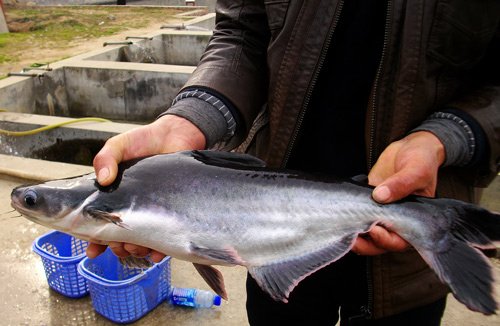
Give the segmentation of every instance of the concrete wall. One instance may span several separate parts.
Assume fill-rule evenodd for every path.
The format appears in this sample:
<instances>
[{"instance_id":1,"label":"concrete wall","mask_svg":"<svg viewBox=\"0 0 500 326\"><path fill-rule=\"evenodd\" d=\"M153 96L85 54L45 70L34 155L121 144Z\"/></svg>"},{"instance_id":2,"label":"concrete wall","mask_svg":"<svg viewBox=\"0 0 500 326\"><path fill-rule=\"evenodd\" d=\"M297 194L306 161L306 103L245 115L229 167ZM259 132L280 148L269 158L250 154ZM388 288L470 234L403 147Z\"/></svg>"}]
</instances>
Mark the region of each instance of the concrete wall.
<instances>
[{"instance_id":1,"label":"concrete wall","mask_svg":"<svg viewBox=\"0 0 500 326\"><path fill-rule=\"evenodd\" d=\"M43 5L111 5L116 5L118 1L114 0L4 0L5 4L14 3L24 5L28 4ZM127 0L127 4L134 5L166 6L183 6L186 4L186 0ZM216 0L195 0L196 6L207 6L210 12L215 12L215 4Z\"/></svg>"},{"instance_id":2,"label":"concrete wall","mask_svg":"<svg viewBox=\"0 0 500 326\"><path fill-rule=\"evenodd\" d=\"M4 3L16 3L22 5L32 4L39 5L103 5L101 4L110 5L116 5L118 0L5 0ZM165 6L178 5L183 0L127 0L127 3L134 4L141 4L154 5ZM174 2L176 4L170 4ZM184 2L181 4L184 5Z\"/></svg>"},{"instance_id":3,"label":"concrete wall","mask_svg":"<svg viewBox=\"0 0 500 326\"><path fill-rule=\"evenodd\" d=\"M117 69L65 67L65 87L67 96L68 116L97 116L115 120L139 122L151 122L170 105L174 97L187 80L193 70L188 67L182 67L176 72L171 69L167 71L145 71Z\"/></svg>"},{"instance_id":4,"label":"concrete wall","mask_svg":"<svg viewBox=\"0 0 500 326\"><path fill-rule=\"evenodd\" d=\"M6 21L3 9L3 4L2 6L0 1L0 34L7 33L9 33L8 27Z\"/></svg>"},{"instance_id":5,"label":"concrete wall","mask_svg":"<svg viewBox=\"0 0 500 326\"><path fill-rule=\"evenodd\" d=\"M196 66L199 61L212 34L211 32L170 31L167 33L152 37L152 39L143 40L127 46L115 47L109 45L110 50L94 55L88 57L84 60L103 61L129 62L162 64Z\"/></svg>"},{"instance_id":6,"label":"concrete wall","mask_svg":"<svg viewBox=\"0 0 500 326\"><path fill-rule=\"evenodd\" d=\"M110 119L116 123L98 123L97 128L105 128L89 130L89 126L60 128L34 135L17 137L0 134L0 154L10 155L81 164L91 164L93 157L109 137L135 127L139 124L151 122L170 105L174 97L192 73L211 35L211 31L165 28L144 35L144 39L134 39L131 45L110 45L60 61L51 64L52 71L30 71L27 77L11 77L0 80L0 108L12 111L0 114L0 128L16 131L33 129L42 125L49 125L64 119L92 116ZM188 21L185 26L202 26L213 29L216 14L208 14ZM144 57L151 57L156 63L145 63ZM31 77L34 72L38 77ZM110 130L103 127L109 125Z\"/></svg>"},{"instance_id":7,"label":"concrete wall","mask_svg":"<svg viewBox=\"0 0 500 326\"><path fill-rule=\"evenodd\" d=\"M14 112L66 117L96 116L113 120L143 123L152 121L171 104L173 99L192 73L212 33L208 31L198 31L163 29L143 36L147 39L134 40L132 45L111 45L51 64L52 71L41 72L39 77L10 77L0 81L0 108ZM204 18L213 24L214 14L209 14Z\"/></svg>"},{"instance_id":8,"label":"concrete wall","mask_svg":"<svg viewBox=\"0 0 500 326\"><path fill-rule=\"evenodd\" d=\"M169 106L179 90L184 84L194 70L194 66L182 66L110 62L88 61L90 62L75 62L62 68L45 73L42 78L34 78L12 77L0 81L0 107L12 112L27 113L55 116L72 117L93 116L122 121L126 121L143 123L152 121ZM8 85L7 79L18 81Z\"/></svg>"}]
</instances>

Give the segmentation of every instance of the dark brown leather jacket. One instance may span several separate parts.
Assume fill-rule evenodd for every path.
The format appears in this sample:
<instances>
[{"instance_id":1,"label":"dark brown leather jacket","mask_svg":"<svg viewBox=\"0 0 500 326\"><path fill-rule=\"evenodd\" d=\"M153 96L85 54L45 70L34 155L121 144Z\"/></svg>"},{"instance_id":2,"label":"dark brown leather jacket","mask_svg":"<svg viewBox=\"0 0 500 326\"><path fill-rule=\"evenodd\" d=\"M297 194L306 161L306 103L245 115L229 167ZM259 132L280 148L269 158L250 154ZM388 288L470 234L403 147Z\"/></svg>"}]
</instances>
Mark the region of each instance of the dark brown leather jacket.
<instances>
[{"instance_id":1,"label":"dark brown leather jacket","mask_svg":"<svg viewBox=\"0 0 500 326\"><path fill-rule=\"evenodd\" d=\"M466 171L451 167L440 170L437 195L469 201L477 201L475 187L485 187L497 175L500 165L500 0L466 0L447 1L441 0L389 0L382 58L373 86L366 118L366 138L369 169L381 153L390 143L403 137L433 112L448 106L466 112L478 122L486 136L488 150L483 160ZM263 159L272 167L284 167L292 148L330 40L342 9L343 1L327 0L275 0L259 1L225 0L218 3L217 28L198 67L189 80L185 87L202 86L217 91L231 101L240 112L244 122L229 146L233 148L244 142L245 149ZM415 252L385 254L373 258L372 270L374 314L376 318L386 316L433 301L443 296L446 290Z\"/></svg>"}]
</instances>

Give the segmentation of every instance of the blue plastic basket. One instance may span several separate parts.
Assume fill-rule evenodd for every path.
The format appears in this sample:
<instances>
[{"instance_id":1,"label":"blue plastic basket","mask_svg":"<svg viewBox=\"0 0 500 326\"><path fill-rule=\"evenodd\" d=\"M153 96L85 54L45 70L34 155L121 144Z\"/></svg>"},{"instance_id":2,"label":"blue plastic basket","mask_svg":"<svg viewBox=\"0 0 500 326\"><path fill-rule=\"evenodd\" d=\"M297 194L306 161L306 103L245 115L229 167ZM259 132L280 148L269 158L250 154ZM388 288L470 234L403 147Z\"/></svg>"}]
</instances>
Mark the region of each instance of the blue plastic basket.
<instances>
[{"instance_id":1,"label":"blue plastic basket","mask_svg":"<svg viewBox=\"0 0 500 326\"><path fill-rule=\"evenodd\" d=\"M78 272L87 279L94 308L101 315L117 323L129 323L137 320L150 311L167 298L171 291L170 280L170 260L168 256L159 263L146 270L126 267L120 264L117 257L109 249L95 259L84 258L78 267Z\"/></svg>"},{"instance_id":2,"label":"blue plastic basket","mask_svg":"<svg viewBox=\"0 0 500 326\"><path fill-rule=\"evenodd\" d=\"M52 289L67 297L76 298L84 296L88 293L88 288L86 280L78 273L77 268L80 261L85 258L85 251L89 243L67 234L57 231L53 231L39 237L33 242L32 247L33 251L41 257L45 272L48 284Z\"/></svg>"}]
</instances>

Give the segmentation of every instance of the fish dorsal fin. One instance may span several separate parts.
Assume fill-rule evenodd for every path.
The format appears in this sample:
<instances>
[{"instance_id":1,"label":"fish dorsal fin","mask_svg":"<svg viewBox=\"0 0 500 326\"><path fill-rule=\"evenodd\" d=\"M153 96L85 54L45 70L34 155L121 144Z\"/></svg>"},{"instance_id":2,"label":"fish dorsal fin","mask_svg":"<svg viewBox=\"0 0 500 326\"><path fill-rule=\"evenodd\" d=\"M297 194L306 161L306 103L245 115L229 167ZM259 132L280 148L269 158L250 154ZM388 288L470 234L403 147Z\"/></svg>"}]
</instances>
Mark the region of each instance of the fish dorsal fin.
<instances>
[{"instance_id":1,"label":"fish dorsal fin","mask_svg":"<svg viewBox=\"0 0 500 326\"><path fill-rule=\"evenodd\" d=\"M190 151L190 155L199 161L205 164L209 165L213 165L226 167L239 168L247 168L249 167L262 168L266 166L265 162L253 156L247 154L234 152L215 151L205 150L201 150L199 151Z\"/></svg>"},{"instance_id":2,"label":"fish dorsal fin","mask_svg":"<svg viewBox=\"0 0 500 326\"><path fill-rule=\"evenodd\" d=\"M368 176L365 174L361 174L351 177L352 180L358 183L367 184L368 184Z\"/></svg>"},{"instance_id":3,"label":"fish dorsal fin","mask_svg":"<svg viewBox=\"0 0 500 326\"><path fill-rule=\"evenodd\" d=\"M284 260L265 265L253 266L248 266L249 272L263 290L271 296L276 301L288 302L288 297L292 290L296 287L299 282L316 271L343 257L352 247L357 237L357 233L348 235L321 249L298 256L291 259Z\"/></svg>"},{"instance_id":4,"label":"fish dorsal fin","mask_svg":"<svg viewBox=\"0 0 500 326\"><path fill-rule=\"evenodd\" d=\"M209 265L205 265L196 263L192 263L198 272L214 292L218 295L225 300L229 300L225 289L225 286L222 274L215 268Z\"/></svg>"}]
</instances>

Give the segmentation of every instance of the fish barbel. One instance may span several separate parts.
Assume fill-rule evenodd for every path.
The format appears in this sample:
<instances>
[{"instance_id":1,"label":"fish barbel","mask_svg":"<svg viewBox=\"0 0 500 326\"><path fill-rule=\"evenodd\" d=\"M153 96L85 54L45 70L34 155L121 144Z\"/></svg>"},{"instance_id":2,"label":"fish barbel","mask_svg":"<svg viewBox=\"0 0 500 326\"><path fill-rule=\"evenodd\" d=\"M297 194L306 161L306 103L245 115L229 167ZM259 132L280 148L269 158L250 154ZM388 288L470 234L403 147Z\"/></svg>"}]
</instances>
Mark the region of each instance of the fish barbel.
<instances>
[{"instance_id":1,"label":"fish barbel","mask_svg":"<svg viewBox=\"0 0 500 326\"><path fill-rule=\"evenodd\" d=\"M302 279L345 255L352 247L358 235L367 232L375 225L382 225L395 232L410 243L436 273L440 280L449 286L455 297L472 310L492 315L498 308L493 295L494 280L491 262L478 249L493 248L493 242L500 241L500 215L471 204L451 199L434 199L412 196L395 203L383 205L371 199L372 188L352 180L325 180L291 171L267 169L262 161L245 154L210 151L186 151L173 154L158 155L120 163L117 179L109 186L103 187L98 184L94 173L75 178L51 181L37 185L16 187L11 193L12 206L30 220L92 242L104 244L113 241L132 243L151 248L171 256L192 262L205 280L222 297L227 298L221 275L212 265L244 265L264 291L276 300L286 302L290 293Z\"/></svg>"}]
</instances>

